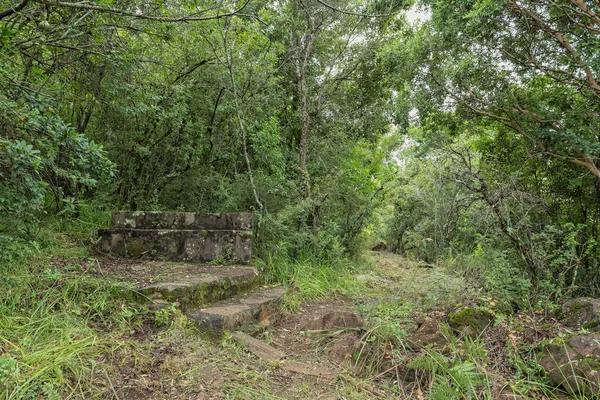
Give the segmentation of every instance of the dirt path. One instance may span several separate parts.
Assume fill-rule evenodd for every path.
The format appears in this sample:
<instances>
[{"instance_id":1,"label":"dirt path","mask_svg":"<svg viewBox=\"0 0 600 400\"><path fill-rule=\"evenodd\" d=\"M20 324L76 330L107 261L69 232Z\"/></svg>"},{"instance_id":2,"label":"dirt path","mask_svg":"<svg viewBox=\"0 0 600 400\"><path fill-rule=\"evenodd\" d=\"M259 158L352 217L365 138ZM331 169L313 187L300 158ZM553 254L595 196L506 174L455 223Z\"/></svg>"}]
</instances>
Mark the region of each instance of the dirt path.
<instances>
[{"instance_id":1,"label":"dirt path","mask_svg":"<svg viewBox=\"0 0 600 400\"><path fill-rule=\"evenodd\" d=\"M303 303L297 313L285 313L277 320L265 320L251 335L286 355L283 361L263 360L241 347L229 335L219 339L202 337L183 316L174 309L165 311L172 322L169 328L157 327L151 319L121 338L123 344L118 351L100 361L106 366L106 373L98 377L97 385L106 387L108 397L131 400L144 399L372 399L412 398L413 389L398 383L401 379L397 369L389 370L390 355L399 350L395 346L414 331L420 314L435 315L437 310L454 303L464 294L463 282L432 266L417 264L392 253L369 253L371 267L364 269L354 277L362 286L359 294L351 298L332 294L329 298ZM95 265L81 260L81 270L73 272L105 277L134 268L136 263L125 261L122 265L116 259L106 259ZM62 262L58 261L55 266L60 268Z\"/></svg>"}]
</instances>

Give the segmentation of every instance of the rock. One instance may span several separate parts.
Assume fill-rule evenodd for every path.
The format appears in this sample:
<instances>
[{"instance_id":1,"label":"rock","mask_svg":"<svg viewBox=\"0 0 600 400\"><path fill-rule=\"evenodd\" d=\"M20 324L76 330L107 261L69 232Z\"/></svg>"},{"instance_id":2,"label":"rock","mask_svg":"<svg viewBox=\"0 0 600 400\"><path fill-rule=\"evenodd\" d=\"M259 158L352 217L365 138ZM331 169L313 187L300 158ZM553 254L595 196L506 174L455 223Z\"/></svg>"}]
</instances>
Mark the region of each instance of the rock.
<instances>
[{"instance_id":1,"label":"rock","mask_svg":"<svg viewBox=\"0 0 600 400\"><path fill-rule=\"evenodd\" d=\"M563 315L562 322L569 327L576 330L585 329L596 330L600 330L600 299L596 299L584 297L566 301L562 308L562 313Z\"/></svg>"},{"instance_id":2,"label":"rock","mask_svg":"<svg viewBox=\"0 0 600 400\"><path fill-rule=\"evenodd\" d=\"M362 323L354 313L350 312L331 312L323 316L322 320L324 329L347 328L360 328L364 325Z\"/></svg>"},{"instance_id":3,"label":"rock","mask_svg":"<svg viewBox=\"0 0 600 400\"><path fill-rule=\"evenodd\" d=\"M433 345L434 346L441 346L449 342L440 329L438 321L431 319L425 319L420 325L416 332L409 338L409 347L414 350Z\"/></svg>"},{"instance_id":4,"label":"rock","mask_svg":"<svg viewBox=\"0 0 600 400\"><path fill-rule=\"evenodd\" d=\"M355 334L351 333L350 334L346 334L337 339L333 345L328 349L328 353L331 358L336 361L342 363L342 362L351 361L354 355L360 353L363 345L358 337Z\"/></svg>"},{"instance_id":5,"label":"rock","mask_svg":"<svg viewBox=\"0 0 600 400\"><path fill-rule=\"evenodd\" d=\"M570 368L570 362L577 359L577 353L574 351L560 345L550 345L544 349L543 355L538 359L539 363L547 373L551 383L557 386L561 386L566 381L567 377L563 372Z\"/></svg>"},{"instance_id":6,"label":"rock","mask_svg":"<svg viewBox=\"0 0 600 400\"><path fill-rule=\"evenodd\" d=\"M573 395L596 396L600 390L600 334L585 334L583 335L574 335L564 342L546 346L538 356L539 363L547 373L551 383L557 386L562 386L564 390Z\"/></svg>"},{"instance_id":7,"label":"rock","mask_svg":"<svg viewBox=\"0 0 600 400\"><path fill-rule=\"evenodd\" d=\"M449 313L448 318L449 325L456 331L472 336L480 335L487 327L492 326L495 318L491 311L473 307L468 307Z\"/></svg>"},{"instance_id":8,"label":"rock","mask_svg":"<svg viewBox=\"0 0 600 400\"><path fill-rule=\"evenodd\" d=\"M349 329L355 329L362 328L363 324L354 313L346 311L333 311L320 316L318 316L303 323L300 330L307 331L314 331L338 329L346 328Z\"/></svg>"},{"instance_id":9,"label":"rock","mask_svg":"<svg viewBox=\"0 0 600 400\"><path fill-rule=\"evenodd\" d=\"M277 362L281 360L287 356L284 352L280 351L265 343L249 335L239 331L231 333L232 339L238 344L256 356L266 361Z\"/></svg>"},{"instance_id":10,"label":"rock","mask_svg":"<svg viewBox=\"0 0 600 400\"><path fill-rule=\"evenodd\" d=\"M585 334L581 335L574 335L569 338L568 343L569 346L582 356L587 357L594 357L600 359L600 334Z\"/></svg>"},{"instance_id":11,"label":"rock","mask_svg":"<svg viewBox=\"0 0 600 400\"><path fill-rule=\"evenodd\" d=\"M269 308L261 310L261 311L258 317L258 323L261 327L265 328L273 326L279 319L281 315L276 308Z\"/></svg>"}]
</instances>

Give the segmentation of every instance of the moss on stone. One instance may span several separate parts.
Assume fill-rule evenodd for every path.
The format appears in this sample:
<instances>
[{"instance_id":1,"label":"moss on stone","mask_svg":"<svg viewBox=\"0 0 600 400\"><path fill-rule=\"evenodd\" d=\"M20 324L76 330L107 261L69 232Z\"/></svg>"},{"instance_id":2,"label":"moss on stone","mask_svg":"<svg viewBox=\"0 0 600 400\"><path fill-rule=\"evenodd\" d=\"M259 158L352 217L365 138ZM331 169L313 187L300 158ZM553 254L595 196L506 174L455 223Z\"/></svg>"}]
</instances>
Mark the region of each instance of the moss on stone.
<instances>
[{"instance_id":1,"label":"moss on stone","mask_svg":"<svg viewBox=\"0 0 600 400\"><path fill-rule=\"evenodd\" d=\"M214 291L214 284L204 283L200 283L195 289L193 294L192 303L193 306L199 307L203 306L212 301L216 300L213 293Z\"/></svg>"},{"instance_id":2,"label":"moss on stone","mask_svg":"<svg viewBox=\"0 0 600 400\"><path fill-rule=\"evenodd\" d=\"M449 324L453 329L462 330L470 328L472 330L476 333L483 331L489 325L494 321L494 316L491 311L485 309L481 309L473 307L468 307L449 314L448 319Z\"/></svg>"},{"instance_id":3,"label":"moss on stone","mask_svg":"<svg viewBox=\"0 0 600 400\"><path fill-rule=\"evenodd\" d=\"M132 257L140 257L144 250L144 245L142 240L141 239L133 238L128 238L126 241L126 250L127 256Z\"/></svg>"},{"instance_id":4,"label":"moss on stone","mask_svg":"<svg viewBox=\"0 0 600 400\"><path fill-rule=\"evenodd\" d=\"M239 233L239 236L244 239L251 239L253 238L253 234L252 231L246 231Z\"/></svg>"}]
</instances>

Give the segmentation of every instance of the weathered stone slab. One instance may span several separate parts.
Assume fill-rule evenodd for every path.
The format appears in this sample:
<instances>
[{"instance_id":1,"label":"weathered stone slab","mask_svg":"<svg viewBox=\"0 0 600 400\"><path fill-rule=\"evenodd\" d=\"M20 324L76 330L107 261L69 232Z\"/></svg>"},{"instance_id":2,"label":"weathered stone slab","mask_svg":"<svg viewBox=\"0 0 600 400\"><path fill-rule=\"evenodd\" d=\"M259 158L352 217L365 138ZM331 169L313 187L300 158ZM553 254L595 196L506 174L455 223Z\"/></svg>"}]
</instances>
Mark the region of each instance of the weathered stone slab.
<instances>
[{"instance_id":1,"label":"weathered stone slab","mask_svg":"<svg viewBox=\"0 0 600 400\"><path fill-rule=\"evenodd\" d=\"M227 261L246 264L250 262L252 243L252 233L247 231L221 230L161 230L139 229L112 229L98 231L101 238L101 251L126 257L136 258L143 256L150 259L163 259L173 261L206 262L221 258Z\"/></svg>"},{"instance_id":2,"label":"weathered stone slab","mask_svg":"<svg viewBox=\"0 0 600 400\"><path fill-rule=\"evenodd\" d=\"M346 311L332 311L322 315L317 315L317 316L307 320L301 325L301 330L306 331L337 330L344 329L357 329L362 328L363 324L354 313Z\"/></svg>"},{"instance_id":3,"label":"weathered stone slab","mask_svg":"<svg viewBox=\"0 0 600 400\"><path fill-rule=\"evenodd\" d=\"M277 362L288 356L283 352L276 349L266 343L255 338L243 332L238 331L231 334L232 339L238 344L259 358L271 362Z\"/></svg>"},{"instance_id":4,"label":"weathered stone slab","mask_svg":"<svg viewBox=\"0 0 600 400\"><path fill-rule=\"evenodd\" d=\"M262 311L269 309L275 308L277 301L285 294L285 289L280 287L264 289L244 296L236 296L228 300L215 303L210 307L194 310L190 310L185 314L195 322L199 328L218 331L227 330L238 330L245 326L257 321Z\"/></svg>"},{"instance_id":5,"label":"weathered stone slab","mask_svg":"<svg viewBox=\"0 0 600 400\"><path fill-rule=\"evenodd\" d=\"M170 302L178 302L183 310L203 306L211 302L228 298L236 294L247 292L259 283L258 271L251 267L223 267L199 266L194 270L193 275L183 275L177 273L177 265L173 265L172 273L167 272L156 282L140 287L140 291L152 299Z\"/></svg>"},{"instance_id":6,"label":"weathered stone slab","mask_svg":"<svg viewBox=\"0 0 600 400\"><path fill-rule=\"evenodd\" d=\"M162 212L137 211L133 212L113 212L111 227L115 229L138 229L181 230L232 230L251 231L253 226L253 213L227 213L219 214L203 213L181 212Z\"/></svg>"}]
</instances>

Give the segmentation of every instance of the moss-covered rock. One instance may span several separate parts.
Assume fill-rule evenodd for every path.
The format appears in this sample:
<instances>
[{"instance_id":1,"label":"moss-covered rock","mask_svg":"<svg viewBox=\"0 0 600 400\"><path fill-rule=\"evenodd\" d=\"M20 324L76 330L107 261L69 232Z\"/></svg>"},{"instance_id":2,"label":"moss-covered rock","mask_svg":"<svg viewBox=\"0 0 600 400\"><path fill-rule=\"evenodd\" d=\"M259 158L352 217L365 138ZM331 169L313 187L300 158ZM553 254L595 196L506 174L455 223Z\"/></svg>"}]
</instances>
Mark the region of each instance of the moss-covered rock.
<instances>
[{"instance_id":1,"label":"moss-covered rock","mask_svg":"<svg viewBox=\"0 0 600 400\"><path fill-rule=\"evenodd\" d=\"M493 325L495 317L492 311L483 308L471 307L467 307L448 314L448 322L450 327L459 332L472 336L478 335L488 327Z\"/></svg>"},{"instance_id":2,"label":"moss-covered rock","mask_svg":"<svg viewBox=\"0 0 600 400\"><path fill-rule=\"evenodd\" d=\"M551 383L556 386L561 387L572 395L581 396L589 396L595 398L600 392L600 334L584 334L582 335L573 335L567 338L557 338L541 346L538 355L538 362L546 372Z\"/></svg>"},{"instance_id":3,"label":"moss-covered rock","mask_svg":"<svg viewBox=\"0 0 600 400\"><path fill-rule=\"evenodd\" d=\"M565 302L562 308L561 319L564 324L573 329L587 329L595 331L600 331L600 299L582 297L569 300Z\"/></svg>"}]
</instances>

